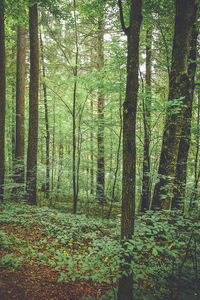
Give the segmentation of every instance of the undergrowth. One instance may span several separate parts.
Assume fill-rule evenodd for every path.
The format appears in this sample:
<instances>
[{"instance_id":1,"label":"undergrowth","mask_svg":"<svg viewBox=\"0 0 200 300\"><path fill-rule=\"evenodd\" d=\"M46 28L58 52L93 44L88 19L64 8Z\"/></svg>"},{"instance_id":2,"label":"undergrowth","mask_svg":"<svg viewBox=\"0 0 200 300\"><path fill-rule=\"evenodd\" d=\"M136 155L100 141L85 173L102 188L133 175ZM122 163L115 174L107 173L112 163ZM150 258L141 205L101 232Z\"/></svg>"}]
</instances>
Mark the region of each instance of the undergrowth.
<instances>
[{"instance_id":1,"label":"undergrowth","mask_svg":"<svg viewBox=\"0 0 200 300\"><path fill-rule=\"evenodd\" d=\"M134 275L134 299L199 299L200 295L200 221L194 218L183 216L179 211L165 212L148 212L143 215L136 217L135 226L135 234L133 238L126 242L126 252L122 247L120 241L120 221L89 217L84 215L75 215L44 207L38 208L23 204L8 203L0 205L0 250L3 254L0 262L2 266L9 268L20 268L24 262L30 263L47 264L61 273L58 281L69 280L75 281L77 278L91 281L95 284L105 282L110 285L111 289L108 299L115 299L117 292L117 280L121 276L120 261L124 255L132 255L131 269Z\"/></svg>"}]
</instances>

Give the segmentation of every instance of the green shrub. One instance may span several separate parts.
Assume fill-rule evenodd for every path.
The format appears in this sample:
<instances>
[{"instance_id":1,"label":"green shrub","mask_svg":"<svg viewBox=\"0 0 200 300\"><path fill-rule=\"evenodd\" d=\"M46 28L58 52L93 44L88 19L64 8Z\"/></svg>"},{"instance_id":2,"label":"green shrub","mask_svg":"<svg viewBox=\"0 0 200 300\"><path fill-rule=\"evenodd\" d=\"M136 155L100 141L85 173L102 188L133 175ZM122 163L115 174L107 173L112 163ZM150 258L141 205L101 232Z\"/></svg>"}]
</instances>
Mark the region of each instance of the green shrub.
<instances>
[{"instance_id":1,"label":"green shrub","mask_svg":"<svg viewBox=\"0 0 200 300\"><path fill-rule=\"evenodd\" d=\"M8 254L2 257L0 263L1 261L1 263L4 267L18 269L20 265L23 260L23 258L21 257L15 257L13 253L9 254Z\"/></svg>"}]
</instances>

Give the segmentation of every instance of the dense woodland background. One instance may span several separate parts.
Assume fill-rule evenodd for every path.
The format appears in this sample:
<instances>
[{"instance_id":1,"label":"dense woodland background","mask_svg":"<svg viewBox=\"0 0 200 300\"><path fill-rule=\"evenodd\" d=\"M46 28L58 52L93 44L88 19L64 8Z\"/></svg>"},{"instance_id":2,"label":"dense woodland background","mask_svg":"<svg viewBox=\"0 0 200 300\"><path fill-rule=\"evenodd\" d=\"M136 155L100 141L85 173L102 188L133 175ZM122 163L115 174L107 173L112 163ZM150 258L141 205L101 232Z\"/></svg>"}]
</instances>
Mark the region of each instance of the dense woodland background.
<instances>
[{"instance_id":1,"label":"dense woodland background","mask_svg":"<svg viewBox=\"0 0 200 300\"><path fill-rule=\"evenodd\" d=\"M94 215L109 219L121 220L121 239L132 239L135 227L137 232L137 215L141 222L149 222L146 226L154 224L158 229L163 218L170 218L175 230L179 221L180 230L185 230L185 258L180 262L178 279L181 278L186 261L194 271L196 285L187 289L192 291L193 299L199 295L198 283L200 275L197 263L199 236L194 234L199 227L200 165L200 78L199 1L191 0L162 1L153 0L117 1L111 0L27 1L0 0L0 7L0 199L4 208L13 200L17 203L64 209L67 213ZM130 247L123 243L117 255L125 250L121 260L121 273L119 282L118 299L133 299L133 277L130 269L132 258ZM173 247L172 238L166 237L168 250ZM149 248L157 258L159 252L155 245ZM183 218L189 218L187 222L191 232L187 231L184 224ZM167 235L168 228L166 224L165 234L160 230L161 237ZM189 260L190 245L194 251ZM104 234L98 222L97 229ZM139 252L141 241L138 237ZM178 295L182 287L178 286ZM148 232L143 235L148 239Z\"/></svg>"},{"instance_id":2,"label":"dense woodland background","mask_svg":"<svg viewBox=\"0 0 200 300\"><path fill-rule=\"evenodd\" d=\"M38 31L39 60L40 64L38 102L37 191L45 192L45 197L56 203L56 197L68 198L73 196L73 176L75 176L75 196L81 203L97 200L121 202L122 192L121 188L122 174L122 125L123 103L125 98L127 45L126 37L121 30L118 8L114 2L94 1L49 3L44 1L39 5L38 20L39 24ZM143 17L140 35L139 93L138 98L136 132L137 163L136 172L136 200L137 210L141 210L145 173L148 178L148 193L152 195L156 183L166 114L175 114L179 109L179 103L183 103L182 99L168 100L170 67L171 63L175 12L174 2L162 3L147 1L143 6ZM27 169L27 155L29 119L34 124L35 116L29 118L29 84L30 53L28 29L28 2L18 1L16 6L10 0L5 7L6 24L5 28L6 48L6 109L5 144L5 174L4 197L9 198L16 194L16 188L21 185L23 194L24 174ZM187 196L184 205L188 208L193 192L198 195L199 131L199 82L197 69L195 79L191 123L191 143L187 160ZM128 6L124 5L125 20L128 24ZM149 203L143 206L147 209L151 207L150 195L146 196ZM189 65L198 63L196 57L189 59ZM22 178L18 178L20 167L22 170ZM26 102L21 104L24 93ZM20 157L25 166L20 166ZM170 106L175 112L168 112ZM36 116L36 111L30 112ZM18 61L16 70L17 53Z\"/></svg>"}]
</instances>

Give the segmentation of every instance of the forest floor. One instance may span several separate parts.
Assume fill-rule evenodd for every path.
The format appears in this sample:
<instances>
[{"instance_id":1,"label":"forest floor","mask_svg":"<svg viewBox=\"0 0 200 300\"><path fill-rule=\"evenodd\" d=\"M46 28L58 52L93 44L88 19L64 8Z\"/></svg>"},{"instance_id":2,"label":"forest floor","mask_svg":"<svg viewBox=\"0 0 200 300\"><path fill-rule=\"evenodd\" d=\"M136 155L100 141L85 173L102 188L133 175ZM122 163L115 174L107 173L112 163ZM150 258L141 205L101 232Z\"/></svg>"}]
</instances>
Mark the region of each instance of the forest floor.
<instances>
[{"instance_id":1,"label":"forest floor","mask_svg":"<svg viewBox=\"0 0 200 300\"><path fill-rule=\"evenodd\" d=\"M116 299L117 290L120 267L119 263L122 251L120 240L120 213L118 205L113 207L112 217L109 221L106 217L110 208L102 207L96 205L84 215L74 215L66 211L44 207L35 207L24 204L10 202L0 205L0 300L37 300L63 300L112 300ZM128 246L133 256L134 288L134 299L144 300L196 300L200 298L200 223L198 219L185 218L180 213L172 215L151 212L138 216L135 223L135 236Z\"/></svg>"},{"instance_id":2,"label":"forest floor","mask_svg":"<svg viewBox=\"0 0 200 300\"><path fill-rule=\"evenodd\" d=\"M88 296L100 296L105 294L109 290L109 286L105 284L97 285L95 286L91 283L85 280L76 280L76 282L68 282L64 281L58 283L57 281L59 277L59 272L54 270L48 266L35 264L33 263L32 265L26 264L22 264L21 269L17 270L6 269L0 268L0 300L8 300L12 299L21 300L30 299L28 300L36 299L40 300L51 299L81 300Z\"/></svg>"},{"instance_id":3,"label":"forest floor","mask_svg":"<svg viewBox=\"0 0 200 300\"><path fill-rule=\"evenodd\" d=\"M25 229L22 225L15 222L8 223L0 223L0 230L6 233L9 237L13 238L13 242L17 241L17 242L14 248L14 259L3 266L0 263L0 300L7 300L13 299L20 300L30 300L35 299L39 300L54 299L78 300L90 298L95 299L104 295L111 289L111 286L105 282L98 284L90 280L80 279L76 279L75 281L69 280L58 282L60 275L60 271L55 270L55 267L44 263L40 263L37 258L25 259L26 254L22 255L20 251L22 244L18 241L27 241L26 246L31 245L36 245L40 240L44 238L43 232L40 225L36 224L29 226ZM5 256L13 253L13 247L7 247L2 250L0 246L0 259ZM51 244L55 239L47 236L47 243L41 252L47 251ZM22 258L25 258L21 262L19 259L20 264L18 266L17 258ZM16 258L16 266L14 260ZM33 218L30 214L30 219ZM116 281L115 286L118 285Z\"/></svg>"}]
</instances>

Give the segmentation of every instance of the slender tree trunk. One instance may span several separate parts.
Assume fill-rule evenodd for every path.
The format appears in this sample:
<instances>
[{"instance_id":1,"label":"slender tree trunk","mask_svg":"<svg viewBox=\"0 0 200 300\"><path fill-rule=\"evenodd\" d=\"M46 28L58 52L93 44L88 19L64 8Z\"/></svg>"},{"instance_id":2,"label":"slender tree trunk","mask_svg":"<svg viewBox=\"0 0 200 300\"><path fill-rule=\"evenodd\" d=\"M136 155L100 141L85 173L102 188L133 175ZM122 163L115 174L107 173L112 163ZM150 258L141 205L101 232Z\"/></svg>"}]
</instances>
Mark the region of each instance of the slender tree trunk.
<instances>
[{"instance_id":1,"label":"slender tree trunk","mask_svg":"<svg viewBox=\"0 0 200 300\"><path fill-rule=\"evenodd\" d=\"M13 182L15 182L15 157L16 139L16 85L13 81L11 89L12 101L12 105L11 103L12 111L11 109L12 116L11 120L12 124L11 133L12 151L12 166ZM12 59L15 60L15 48L13 45L12 50Z\"/></svg>"},{"instance_id":2,"label":"slender tree trunk","mask_svg":"<svg viewBox=\"0 0 200 300\"><path fill-rule=\"evenodd\" d=\"M146 97L144 101L143 99L143 111L144 133L144 147L143 170L142 190L141 203L141 210L142 212L148 209L150 204L151 198L151 184L150 169L151 171L150 164L150 147L151 125L151 94L150 96L151 90L151 67L152 63L151 58L152 36L152 27L151 27L147 30L146 35Z\"/></svg>"},{"instance_id":3,"label":"slender tree trunk","mask_svg":"<svg viewBox=\"0 0 200 300\"><path fill-rule=\"evenodd\" d=\"M140 27L142 19L142 0L132 0L130 10L130 25L127 29L124 23L121 0L119 0L120 16L123 31L127 34L128 40L127 73L126 96L123 108L123 169L122 192L122 206L121 229L121 239L131 239L133 235L134 231L135 205L135 191L136 169L136 117L137 107L138 87L139 83L138 81L139 59L139 43ZM130 270L131 258L131 253L129 257L125 256L125 264L121 265L123 271L128 274L123 274L119 281L118 300L129 300L133 299L133 275Z\"/></svg>"},{"instance_id":4,"label":"slender tree trunk","mask_svg":"<svg viewBox=\"0 0 200 300\"><path fill-rule=\"evenodd\" d=\"M90 173L90 194L93 195L94 193L94 157L93 140L94 136L93 132L93 128L92 126L92 130L90 134L90 151L91 153L90 158L91 162ZM92 122L93 120L93 104L94 106L92 99L90 103L91 109L91 114ZM93 122L92 123L93 126Z\"/></svg>"},{"instance_id":5,"label":"slender tree trunk","mask_svg":"<svg viewBox=\"0 0 200 300\"><path fill-rule=\"evenodd\" d=\"M52 162L51 177L51 190L53 193L54 189L54 169L55 163L54 165L55 161L55 99L54 97L53 108L53 127L52 142Z\"/></svg>"},{"instance_id":6,"label":"slender tree trunk","mask_svg":"<svg viewBox=\"0 0 200 300\"><path fill-rule=\"evenodd\" d=\"M58 171L57 186L57 194L60 194L60 190L61 180L63 165L63 159L64 147L63 147L61 138L60 137L59 150L58 154L59 156L59 166Z\"/></svg>"},{"instance_id":7,"label":"slender tree trunk","mask_svg":"<svg viewBox=\"0 0 200 300\"><path fill-rule=\"evenodd\" d=\"M45 115L45 119L46 137L46 184L45 188L46 198L49 199L50 180L50 153L49 149L50 139L49 122L48 117L48 110L47 93L47 89L45 81L46 75L45 65L44 58L44 51L42 37L41 33L40 32L40 37L41 55L42 65L43 83L44 102Z\"/></svg>"},{"instance_id":8,"label":"slender tree trunk","mask_svg":"<svg viewBox=\"0 0 200 300\"><path fill-rule=\"evenodd\" d=\"M31 204L37 204L36 198L37 182L37 156L38 134L38 92L39 70L39 62L38 39L38 19L37 4L35 4L29 8L29 23L30 45L30 75L29 98L29 129L28 140L27 163L27 192L30 205Z\"/></svg>"},{"instance_id":9,"label":"slender tree trunk","mask_svg":"<svg viewBox=\"0 0 200 300\"><path fill-rule=\"evenodd\" d=\"M5 166L5 112L6 92L6 85L5 64L5 59L6 61L5 52L5 39L4 18L4 0L0 0L0 68L1 72L0 77L0 201L3 201L4 187Z\"/></svg>"},{"instance_id":10,"label":"slender tree trunk","mask_svg":"<svg viewBox=\"0 0 200 300\"><path fill-rule=\"evenodd\" d=\"M197 119L197 126L196 143L196 153L195 157L194 174L195 176L194 181L193 188L190 199L190 203L189 208L190 210L195 207L196 202L198 194L197 188L198 186L200 175L200 173L198 161L200 145L199 146L200 136L200 132L199 128L200 124L200 93L198 90L198 102Z\"/></svg>"},{"instance_id":11,"label":"slender tree trunk","mask_svg":"<svg viewBox=\"0 0 200 300\"><path fill-rule=\"evenodd\" d=\"M13 181L15 181L14 175L15 171L15 156L16 140L16 125L15 127L16 121L15 123L16 117L16 113L15 92L15 88L16 87L12 86L12 91L11 89L12 97L12 165L13 177Z\"/></svg>"},{"instance_id":12,"label":"slender tree trunk","mask_svg":"<svg viewBox=\"0 0 200 300\"><path fill-rule=\"evenodd\" d=\"M98 148L97 167L97 172L96 193L96 199L102 203L104 202L105 198L104 192L105 186L105 173L104 152L104 103L105 99L104 94L102 87L100 87L98 93L98 123L97 144ZM100 18L99 16L98 25L98 30L97 53L98 57L97 72L101 72L104 66L104 54L103 45L104 35L104 31L103 12Z\"/></svg>"},{"instance_id":13,"label":"slender tree trunk","mask_svg":"<svg viewBox=\"0 0 200 300\"><path fill-rule=\"evenodd\" d=\"M81 119L82 115L80 113L79 117L78 132L77 150L77 176L76 174L77 182L77 188L76 186L77 193L77 197L78 199L79 189L79 183L80 171L81 155L82 140L81 127Z\"/></svg>"},{"instance_id":14,"label":"slender tree trunk","mask_svg":"<svg viewBox=\"0 0 200 300\"><path fill-rule=\"evenodd\" d=\"M172 57L172 63L170 75L169 90L169 104L165 123L161 153L158 174L158 181L155 187L152 205L153 208L160 207L158 208L168 209L170 208L173 195L174 183L174 179L176 175L176 170L181 133L184 120L184 115L185 111L184 100L187 90L191 88L189 81L188 66L188 61L190 42L191 41L192 27L194 20L195 0L176 0L176 10L175 27L173 48ZM175 100L178 101L183 100L183 105L180 101L178 105L171 105L171 101Z\"/></svg>"},{"instance_id":15,"label":"slender tree trunk","mask_svg":"<svg viewBox=\"0 0 200 300\"><path fill-rule=\"evenodd\" d=\"M110 128L111 126L110 135L110 155L109 164L109 168L108 172L110 173L110 178L113 171L113 153L114 155L113 150L113 143L112 134L113 122L113 118L112 113L111 111L110 122Z\"/></svg>"},{"instance_id":16,"label":"slender tree trunk","mask_svg":"<svg viewBox=\"0 0 200 300\"><path fill-rule=\"evenodd\" d=\"M185 195L185 191L187 174L187 163L191 137L191 128L192 108L194 92L194 87L195 87L194 83L196 70L197 46L197 40L198 32L196 26L196 15L195 18L192 33L191 45L189 59L189 65L188 69L189 79L189 88L186 92L184 102L185 106L186 104L186 109L183 116L184 120L182 128L181 137L179 147L177 164L176 171L175 182L174 195L172 203L172 208L178 208L183 205Z\"/></svg>"},{"instance_id":17,"label":"slender tree trunk","mask_svg":"<svg viewBox=\"0 0 200 300\"><path fill-rule=\"evenodd\" d=\"M78 57L79 53L78 40L78 36L77 29L75 7L76 9L76 1L74 0L74 11L75 31L75 37L76 55L75 59L74 76L74 82L73 101L73 109L72 113L73 121L73 213L76 214L77 210L77 203L78 199L77 195L77 191L76 164L76 105L77 89L77 85L78 65Z\"/></svg>"},{"instance_id":18,"label":"slender tree trunk","mask_svg":"<svg viewBox=\"0 0 200 300\"><path fill-rule=\"evenodd\" d=\"M114 175L114 180L112 190L111 201L109 210L107 218L110 218L111 213L112 209L113 201L115 197L115 189L117 180L117 176L119 171L120 163L120 151L121 147L122 133L122 108L121 110L122 103L121 81L121 72L120 75L120 88L119 105L119 113L120 125L119 136L118 143L117 154L117 158L115 170Z\"/></svg>"},{"instance_id":19,"label":"slender tree trunk","mask_svg":"<svg viewBox=\"0 0 200 300\"><path fill-rule=\"evenodd\" d=\"M74 87L73 104L73 210L74 214L76 214L77 206L77 196L76 173L76 89L77 85L76 78L75 79Z\"/></svg>"},{"instance_id":20,"label":"slender tree trunk","mask_svg":"<svg viewBox=\"0 0 200 300\"><path fill-rule=\"evenodd\" d=\"M26 29L22 28L23 27L18 26L17 31L17 64L16 87L16 135L15 158L15 179L16 183L24 184L24 119L25 99L25 79L26 63L25 65L26 57ZM19 191L24 191L24 187L20 187Z\"/></svg>"}]
</instances>

